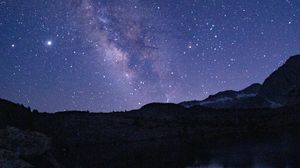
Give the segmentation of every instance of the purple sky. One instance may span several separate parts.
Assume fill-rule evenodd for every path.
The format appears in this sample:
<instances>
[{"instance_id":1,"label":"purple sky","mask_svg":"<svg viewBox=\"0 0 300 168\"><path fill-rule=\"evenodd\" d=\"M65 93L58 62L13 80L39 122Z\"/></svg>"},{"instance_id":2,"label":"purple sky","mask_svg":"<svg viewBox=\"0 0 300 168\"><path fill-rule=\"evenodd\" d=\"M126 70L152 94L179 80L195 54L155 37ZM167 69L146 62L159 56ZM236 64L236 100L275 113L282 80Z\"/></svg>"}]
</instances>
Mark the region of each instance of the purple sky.
<instances>
[{"instance_id":1,"label":"purple sky","mask_svg":"<svg viewBox=\"0 0 300 168\"><path fill-rule=\"evenodd\" d=\"M100 111L127 110L137 108L147 103L154 102L173 102L177 103L185 100L202 99L219 91L230 89L238 90L256 82L260 83L273 71L277 68L290 56L300 53L300 0L260 0L256 1L236 0L204 0L75 0L69 1L53 0L49 1L23 0L10 1L0 0L0 97L43 111L81 110Z\"/></svg>"}]
</instances>

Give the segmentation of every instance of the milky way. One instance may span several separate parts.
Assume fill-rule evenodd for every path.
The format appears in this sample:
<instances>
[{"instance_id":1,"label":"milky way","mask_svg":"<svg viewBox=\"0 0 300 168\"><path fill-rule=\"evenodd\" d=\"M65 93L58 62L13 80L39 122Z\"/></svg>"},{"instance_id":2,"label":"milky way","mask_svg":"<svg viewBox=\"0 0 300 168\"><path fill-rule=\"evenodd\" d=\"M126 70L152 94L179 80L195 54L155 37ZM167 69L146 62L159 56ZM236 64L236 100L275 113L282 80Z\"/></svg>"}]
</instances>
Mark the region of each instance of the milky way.
<instances>
[{"instance_id":1,"label":"milky way","mask_svg":"<svg viewBox=\"0 0 300 168\"><path fill-rule=\"evenodd\" d=\"M125 90L136 97L141 98L152 96L153 97L160 97L156 100L169 100L171 93L165 85L165 82L170 81L168 74L170 74L167 62L165 60L168 55L159 54L157 45L155 42L155 32L151 32L151 25L147 23L148 21L147 16L140 15L147 12L137 7L138 6L142 5L137 2L130 4L123 2L110 1L106 3L99 1L97 3L87 0L81 2L78 7L78 15L83 15L80 18L82 22L82 28L92 48L100 65L105 67L105 69L122 87L121 91ZM140 104L142 103L138 100L133 99L132 101L136 101ZM132 9L133 4L135 7ZM171 86L171 81L169 85Z\"/></svg>"},{"instance_id":2,"label":"milky way","mask_svg":"<svg viewBox=\"0 0 300 168\"><path fill-rule=\"evenodd\" d=\"M192 0L188 1L180 0L77 0L63 1L53 0L38 1L34 0L20 1L0 0L0 81L0 97L30 106L41 111L83 110L98 111L110 111L134 109L151 102L173 102L177 103L185 100L202 99L219 91L230 89L238 90L256 82L261 83L272 71L280 66L289 56L300 53L300 2L296 0L283 1L226 1L222 0L208 1Z\"/></svg>"}]
</instances>

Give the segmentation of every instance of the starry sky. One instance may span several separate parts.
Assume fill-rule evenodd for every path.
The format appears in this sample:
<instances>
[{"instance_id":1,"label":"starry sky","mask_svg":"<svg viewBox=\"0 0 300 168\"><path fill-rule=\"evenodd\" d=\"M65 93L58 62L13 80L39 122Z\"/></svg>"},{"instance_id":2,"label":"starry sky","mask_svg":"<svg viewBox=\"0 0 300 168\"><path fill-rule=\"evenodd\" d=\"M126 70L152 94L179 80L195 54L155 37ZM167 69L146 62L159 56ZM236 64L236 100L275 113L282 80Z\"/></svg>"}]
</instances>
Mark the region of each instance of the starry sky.
<instances>
[{"instance_id":1,"label":"starry sky","mask_svg":"<svg viewBox=\"0 0 300 168\"><path fill-rule=\"evenodd\" d=\"M238 90L257 82L261 83L270 73L283 64L288 57L300 53L300 0L139 0L70 0L66 1L56 0L0 0L0 97L32 107L41 111L85 110L105 112L138 108L147 103L154 102L173 102L177 103L185 100L204 99L209 95L220 91L229 89Z\"/></svg>"}]
</instances>

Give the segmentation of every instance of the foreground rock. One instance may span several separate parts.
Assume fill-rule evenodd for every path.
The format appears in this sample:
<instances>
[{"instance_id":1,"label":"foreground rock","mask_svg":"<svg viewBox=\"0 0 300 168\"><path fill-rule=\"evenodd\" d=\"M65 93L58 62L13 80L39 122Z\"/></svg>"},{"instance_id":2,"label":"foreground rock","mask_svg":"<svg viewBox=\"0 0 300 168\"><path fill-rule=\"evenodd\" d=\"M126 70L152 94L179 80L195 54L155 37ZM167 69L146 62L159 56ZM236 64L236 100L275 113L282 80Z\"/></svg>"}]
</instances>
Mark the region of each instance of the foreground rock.
<instances>
[{"instance_id":1,"label":"foreground rock","mask_svg":"<svg viewBox=\"0 0 300 168\"><path fill-rule=\"evenodd\" d=\"M46 167L60 167L53 158L50 152L51 147L50 140L46 135L36 132L23 131L17 128L12 127L8 127L8 128L0 130L0 162L1 168L20 168L41 167L39 166Z\"/></svg>"}]
</instances>

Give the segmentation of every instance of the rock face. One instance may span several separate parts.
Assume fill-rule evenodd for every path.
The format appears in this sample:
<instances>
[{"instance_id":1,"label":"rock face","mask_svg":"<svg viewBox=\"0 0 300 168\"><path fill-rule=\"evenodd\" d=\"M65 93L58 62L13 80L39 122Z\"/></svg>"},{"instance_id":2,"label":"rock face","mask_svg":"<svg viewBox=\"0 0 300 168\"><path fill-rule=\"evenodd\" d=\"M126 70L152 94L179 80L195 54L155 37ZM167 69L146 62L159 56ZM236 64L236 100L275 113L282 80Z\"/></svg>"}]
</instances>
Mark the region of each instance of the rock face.
<instances>
[{"instance_id":1,"label":"rock face","mask_svg":"<svg viewBox=\"0 0 300 168\"><path fill-rule=\"evenodd\" d=\"M259 95L263 96L264 97L268 100L277 103L275 104L283 105L288 104L294 102L290 102L290 99L295 99L289 96L297 96L291 92L297 91L297 87L298 89L300 85L300 55L296 56L294 56L289 58L284 65L279 68L268 77L264 82L260 90L259 91Z\"/></svg>"},{"instance_id":2,"label":"rock face","mask_svg":"<svg viewBox=\"0 0 300 168\"><path fill-rule=\"evenodd\" d=\"M296 103L300 102L300 85L297 85L297 86L292 89L292 90L288 92L288 99L289 97L287 104L289 105L298 104Z\"/></svg>"},{"instance_id":3,"label":"rock face","mask_svg":"<svg viewBox=\"0 0 300 168\"><path fill-rule=\"evenodd\" d=\"M299 89L300 91L300 55L296 55L298 56L293 56L288 59L285 64L280 67L275 71L264 81L262 85L258 84L254 84L240 91L234 91L232 90L220 92L214 95L209 96L207 99L200 101L190 101L179 103L185 107L200 106L204 106L212 108L274 108L281 107L287 105L291 105L296 104L300 102Z\"/></svg>"},{"instance_id":4,"label":"rock face","mask_svg":"<svg viewBox=\"0 0 300 168\"><path fill-rule=\"evenodd\" d=\"M49 151L51 147L50 140L46 135L36 132L23 131L17 128L12 127L8 127L8 128L0 130L0 162L1 168L25 168L41 166L46 167L59 167L55 160L53 160Z\"/></svg>"},{"instance_id":5,"label":"rock face","mask_svg":"<svg viewBox=\"0 0 300 168\"><path fill-rule=\"evenodd\" d=\"M0 164L2 168L31 168L35 167L25 161L19 158L19 156L15 153L11 151L3 149L0 148Z\"/></svg>"}]
</instances>

